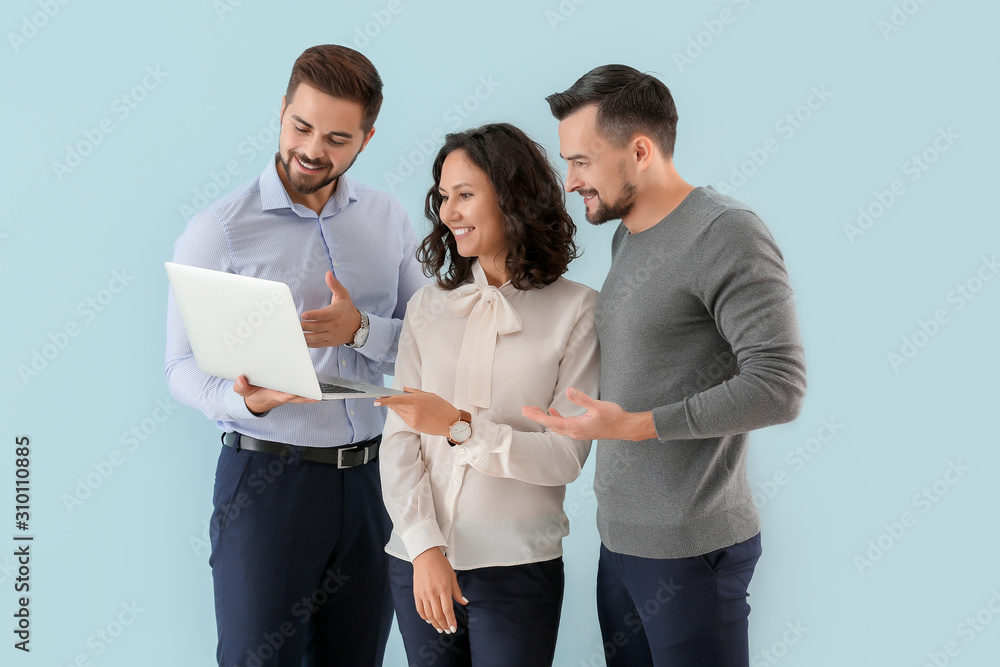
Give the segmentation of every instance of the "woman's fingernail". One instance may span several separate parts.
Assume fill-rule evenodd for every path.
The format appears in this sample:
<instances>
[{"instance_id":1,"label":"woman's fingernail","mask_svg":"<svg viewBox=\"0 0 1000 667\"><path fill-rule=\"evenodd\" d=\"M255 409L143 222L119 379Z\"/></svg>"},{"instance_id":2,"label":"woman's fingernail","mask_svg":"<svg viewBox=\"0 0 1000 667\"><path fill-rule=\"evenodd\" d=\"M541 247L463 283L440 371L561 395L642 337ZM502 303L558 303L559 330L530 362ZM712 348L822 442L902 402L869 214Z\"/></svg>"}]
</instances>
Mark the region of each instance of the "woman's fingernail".
<instances>
[{"instance_id":1,"label":"woman's fingernail","mask_svg":"<svg viewBox=\"0 0 1000 667\"><path fill-rule=\"evenodd\" d=\"M467 603L466 604L469 602L468 599L463 596L462 599L463 603Z\"/></svg>"},{"instance_id":2,"label":"woman's fingernail","mask_svg":"<svg viewBox=\"0 0 1000 667\"><path fill-rule=\"evenodd\" d=\"M436 628L437 631L440 635L443 631L443 630L439 628Z\"/></svg>"},{"instance_id":3,"label":"woman's fingernail","mask_svg":"<svg viewBox=\"0 0 1000 667\"><path fill-rule=\"evenodd\" d=\"M381 406L381 402L377 401L375 401L374 404L374 406Z\"/></svg>"},{"instance_id":4,"label":"woman's fingernail","mask_svg":"<svg viewBox=\"0 0 1000 667\"><path fill-rule=\"evenodd\" d=\"M456 627L454 626L450 626L450 631L451 633L455 633L456 631Z\"/></svg>"}]
</instances>

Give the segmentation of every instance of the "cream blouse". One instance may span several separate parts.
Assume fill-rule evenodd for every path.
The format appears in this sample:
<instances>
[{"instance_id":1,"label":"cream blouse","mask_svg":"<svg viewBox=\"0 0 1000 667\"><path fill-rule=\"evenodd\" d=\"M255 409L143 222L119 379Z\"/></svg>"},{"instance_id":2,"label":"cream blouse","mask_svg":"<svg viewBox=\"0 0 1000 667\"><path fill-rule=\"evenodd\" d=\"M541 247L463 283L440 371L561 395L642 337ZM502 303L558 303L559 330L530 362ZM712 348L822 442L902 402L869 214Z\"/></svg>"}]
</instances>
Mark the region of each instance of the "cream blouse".
<instances>
[{"instance_id":1,"label":"cream blouse","mask_svg":"<svg viewBox=\"0 0 1000 667\"><path fill-rule=\"evenodd\" d=\"M569 532L568 519L562 508L566 484L578 477L592 444L553 433L522 415L521 406L554 407L565 416L584 412L564 396L570 385L595 397L599 387L598 342L593 320L598 292L562 277L542 289L517 290L508 283L499 288L489 285L477 260L473 267L473 281L449 292L428 284L409 301L399 343L393 387L407 386L433 392L472 414L472 439L453 448L445 437L416 433L390 409L379 454L384 501L394 527L385 551L406 561L432 547L442 547L455 570L549 560L562 555L561 540Z\"/></svg>"}]
</instances>

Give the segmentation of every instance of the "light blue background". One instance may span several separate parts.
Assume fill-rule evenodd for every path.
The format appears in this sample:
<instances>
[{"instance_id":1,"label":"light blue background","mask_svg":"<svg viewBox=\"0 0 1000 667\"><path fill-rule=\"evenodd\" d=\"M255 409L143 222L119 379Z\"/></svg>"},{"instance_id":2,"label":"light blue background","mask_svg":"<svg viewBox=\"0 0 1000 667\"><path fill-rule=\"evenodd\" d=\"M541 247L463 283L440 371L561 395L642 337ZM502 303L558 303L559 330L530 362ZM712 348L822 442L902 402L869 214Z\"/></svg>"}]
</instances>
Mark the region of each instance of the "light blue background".
<instances>
[{"instance_id":1,"label":"light blue background","mask_svg":"<svg viewBox=\"0 0 1000 667\"><path fill-rule=\"evenodd\" d=\"M996 666L1000 656L1000 597L995 376L1000 280L989 281L960 309L953 291L1000 251L1000 235L993 207L998 143L996 3L897 1L899 30L884 32L895 6L890 0L811 3L787 0L693 3L575 0L478 4L400 0L398 15L387 12L389 1L271 3L261 0L152 2L12 0L1 11L4 150L0 275L4 287L0 544L0 663L12 665L68 665L81 653L92 665L210 665L214 661L215 631L206 531L218 440L215 426L195 410L179 406L163 424L151 421L158 401L171 401L162 374L167 261L198 191L209 201L258 174L275 149L276 137L253 155L247 137L267 133L295 57L313 43L360 45L383 75L386 97L374 139L351 175L398 196L422 234L422 198L430 184L427 160L415 153L434 133L491 121L512 121L558 155L556 126L543 99L597 65L619 61L659 75L672 89L681 117L675 163L686 180L703 185L731 180L733 168L755 172L733 193L760 212L784 252L797 300L808 361L809 395L798 420L751 436L750 477L762 511L764 552L751 587L751 653L754 665L925 665ZM598 546L589 464L566 498L579 505L566 543L567 588L556 665L601 665L593 590ZM14 437L30 435L32 451L32 653L13 650ZM610 226L590 228L577 196L568 198L586 253L569 275L599 289L609 263ZM853 244L843 230L897 178L906 190ZM106 119L114 126L74 170L59 177L52 166ZM894 369L888 359L941 308L947 317L912 359ZM958 137L915 182L904 165L949 127ZM64 500L117 449L124 461L80 504L68 509ZM110 646L93 639L132 602L143 611ZM142 83L148 67L163 72L125 118L115 101ZM828 440L810 460L797 465L789 453L821 434ZM770 138L778 148L762 166L742 164ZM145 425L149 435L133 452L122 444L123 433ZM36 376L19 374L47 344L50 358ZM231 160L240 172L219 190L211 179ZM385 665L405 665L398 635L392 636ZM423 162L399 184L385 176L410 160ZM814 110L801 110L815 87L832 95ZM791 136L778 122L797 110L805 120ZM128 279L121 293L104 292L117 270ZM871 541L889 549L866 568ZM967 469L950 484L942 479L952 463ZM914 497L938 481L934 504ZM914 518L904 530L893 526L906 511ZM92 316L81 302L106 300ZM453 123L455 104L473 109ZM675 53L698 56L678 67ZM75 323L79 335L60 338Z\"/></svg>"}]
</instances>

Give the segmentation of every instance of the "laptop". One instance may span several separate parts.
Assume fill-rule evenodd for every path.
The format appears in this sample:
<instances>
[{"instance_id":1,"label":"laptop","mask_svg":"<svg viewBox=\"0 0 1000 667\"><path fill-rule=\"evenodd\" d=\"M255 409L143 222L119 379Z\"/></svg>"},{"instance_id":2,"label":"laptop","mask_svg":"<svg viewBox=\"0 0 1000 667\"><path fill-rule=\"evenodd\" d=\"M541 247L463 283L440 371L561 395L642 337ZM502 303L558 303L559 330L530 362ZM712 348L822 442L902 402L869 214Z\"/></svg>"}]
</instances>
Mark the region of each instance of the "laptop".
<instances>
[{"instance_id":1,"label":"laptop","mask_svg":"<svg viewBox=\"0 0 1000 667\"><path fill-rule=\"evenodd\" d=\"M317 377L289 287L285 283L167 262L165 267L198 367L204 373L233 380L243 374L251 384L318 400L336 400L397 395L403 392L378 385L366 384L339 377Z\"/></svg>"}]
</instances>

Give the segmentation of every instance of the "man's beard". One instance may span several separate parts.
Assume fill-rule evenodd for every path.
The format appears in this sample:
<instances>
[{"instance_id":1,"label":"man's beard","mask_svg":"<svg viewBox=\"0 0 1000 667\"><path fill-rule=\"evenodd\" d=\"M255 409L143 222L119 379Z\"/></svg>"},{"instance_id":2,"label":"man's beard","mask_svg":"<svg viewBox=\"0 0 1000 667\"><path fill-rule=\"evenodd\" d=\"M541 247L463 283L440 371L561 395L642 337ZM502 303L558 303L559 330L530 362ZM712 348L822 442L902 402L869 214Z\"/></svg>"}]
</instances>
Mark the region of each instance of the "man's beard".
<instances>
[{"instance_id":1,"label":"man's beard","mask_svg":"<svg viewBox=\"0 0 1000 667\"><path fill-rule=\"evenodd\" d=\"M332 172L332 164L323 164L322 166L331 168L330 175L324 179L317 180L300 173L293 174L290 168L290 161L299 155L295 150L289 150L288 160L279 152L279 160L285 173L291 188L299 195L310 195L320 190L334 182L354 164L360 152L360 150L346 167L338 172ZM301 160L311 165L316 163L310 160L305 159Z\"/></svg>"},{"instance_id":2,"label":"man's beard","mask_svg":"<svg viewBox=\"0 0 1000 667\"><path fill-rule=\"evenodd\" d=\"M630 213L634 206L637 192L636 185L628 181L624 163L619 163L619 171L622 181L621 192L614 202L607 204L601 199L598 206L592 213L588 212L584 216L593 225L600 225L613 220L621 220ZM582 191L581 194L587 195L592 194L597 195L596 189L589 191Z\"/></svg>"}]
</instances>

